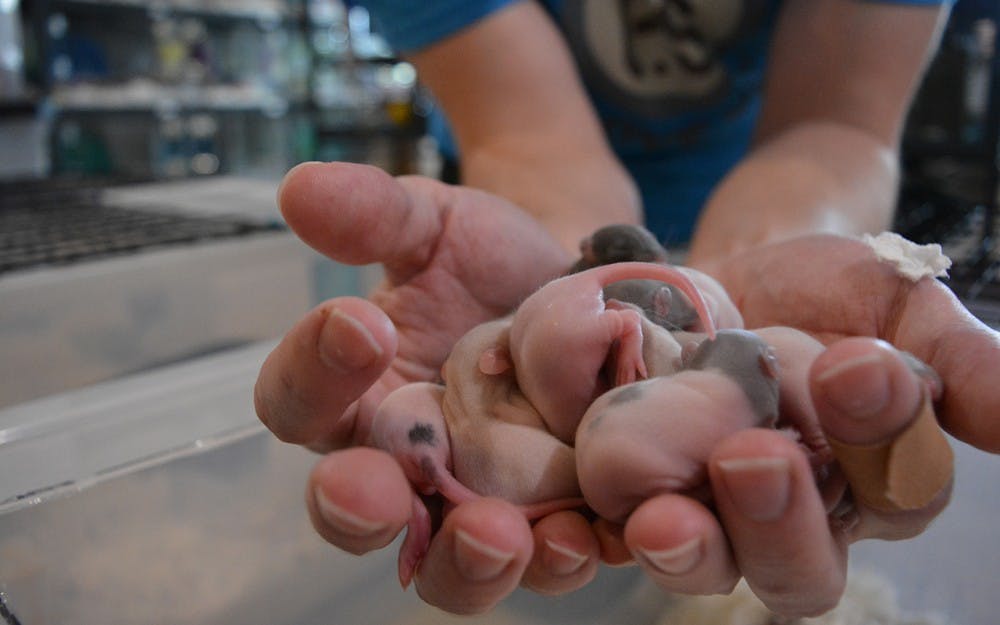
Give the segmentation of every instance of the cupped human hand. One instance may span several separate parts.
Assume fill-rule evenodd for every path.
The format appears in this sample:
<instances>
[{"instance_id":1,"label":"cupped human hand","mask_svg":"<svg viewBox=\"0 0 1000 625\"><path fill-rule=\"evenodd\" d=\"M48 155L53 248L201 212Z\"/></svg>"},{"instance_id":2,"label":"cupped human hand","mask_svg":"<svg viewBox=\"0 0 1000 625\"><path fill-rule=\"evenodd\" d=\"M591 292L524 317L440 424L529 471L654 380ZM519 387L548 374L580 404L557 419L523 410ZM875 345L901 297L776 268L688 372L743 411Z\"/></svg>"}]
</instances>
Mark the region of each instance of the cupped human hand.
<instances>
[{"instance_id":1,"label":"cupped human hand","mask_svg":"<svg viewBox=\"0 0 1000 625\"><path fill-rule=\"evenodd\" d=\"M529 292L567 269L572 259L533 219L511 204L489 194L420 177L394 178L374 167L342 163L307 163L290 170L282 183L277 200L290 228L308 245L338 262L355 265L382 263L386 277L369 298L339 297L321 303L290 330L262 365L255 389L255 404L260 419L278 438L325 453L308 480L306 496L310 516L318 533L335 546L359 555L388 545L410 519L415 496L398 463L386 453L365 446L375 409L387 394L404 383L435 379L454 342L473 326L510 312ZM486 498L451 510L435 535L414 579L417 591L427 602L453 613L475 613L489 609L521 583L543 593L562 593L582 586L594 576L599 561L597 539L584 518L573 512L554 513L530 526L515 505Z\"/></svg>"},{"instance_id":2,"label":"cupped human hand","mask_svg":"<svg viewBox=\"0 0 1000 625\"><path fill-rule=\"evenodd\" d=\"M684 492L665 492L645 498L630 514L621 531L621 543L660 586L671 591L694 593L727 592L742 576L770 609L788 616L816 615L834 607L844 588L849 544L863 538L901 539L919 534L946 507L950 492L950 472L944 476L945 484L918 505L892 511L853 496L842 466L855 460L840 457L840 464L822 461L834 457L824 439L866 449L892 444L913 425L927 402L932 402L941 426L957 438L992 453L1000 452L1000 426L994 416L1000 411L1000 336L972 316L944 284L928 277L915 282L901 276L892 265L879 261L868 245L856 239L817 235L756 248L700 268L715 276L731 295L749 327L786 326L801 330L819 342L811 365L795 373L795 398L782 400L783 419L815 422L819 434L806 446L772 429L742 428L716 443L703 462L712 504ZM902 352L916 356L940 376L939 381Z\"/></svg>"}]
</instances>

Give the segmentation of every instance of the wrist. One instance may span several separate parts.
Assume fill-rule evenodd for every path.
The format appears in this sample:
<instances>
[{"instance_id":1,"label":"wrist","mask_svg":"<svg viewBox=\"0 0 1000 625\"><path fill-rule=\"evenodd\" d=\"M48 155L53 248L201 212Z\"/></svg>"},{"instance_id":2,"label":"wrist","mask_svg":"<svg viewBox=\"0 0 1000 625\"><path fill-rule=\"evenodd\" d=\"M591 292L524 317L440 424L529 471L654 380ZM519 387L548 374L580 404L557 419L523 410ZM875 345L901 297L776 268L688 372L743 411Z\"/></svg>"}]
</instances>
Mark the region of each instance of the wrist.
<instances>
[{"instance_id":1,"label":"wrist","mask_svg":"<svg viewBox=\"0 0 1000 625\"><path fill-rule=\"evenodd\" d=\"M899 178L896 150L857 128L831 122L810 122L797 125L759 145L716 186L703 210L691 248L691 263L701 263L761 245L812 234L831 234L852 236L885 230L891 223Z\"/></svg>"},{"instance_id":2,"label":"wrist","mask_svg":"<svg viewBox=\"0 0 1000 625\"><path fill-rule=\"evenodd\" d=\"M599 228L613 223L642 223L641 202L637 187L621 165L612 157L591 151L575 154L573 150L560 149L558 154L533 153L525 150L515 151L495 148L470 151L462 162L462 183L500 196L512 202L533 216L568 251L576 255L580 240Z\"/></svg>"}]
</instances>

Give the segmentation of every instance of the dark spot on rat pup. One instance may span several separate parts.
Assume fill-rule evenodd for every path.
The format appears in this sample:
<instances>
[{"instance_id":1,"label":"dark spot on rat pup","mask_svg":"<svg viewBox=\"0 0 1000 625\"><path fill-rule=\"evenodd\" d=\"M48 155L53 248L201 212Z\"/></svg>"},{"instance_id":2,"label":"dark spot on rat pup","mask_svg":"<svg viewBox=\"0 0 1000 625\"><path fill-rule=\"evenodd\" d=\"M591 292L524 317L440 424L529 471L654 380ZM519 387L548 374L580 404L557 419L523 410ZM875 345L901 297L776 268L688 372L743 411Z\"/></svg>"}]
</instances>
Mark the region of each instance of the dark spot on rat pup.
<instances>
[{"instance_id":1,"label":"dark spot on rat pup","mask_svg":"<svg viewBox=\"0 0 1000 625\"><path fill-rule=\"evenodd\" d=\"M614 391L608 400L608 405L613 406L639 400L644 396L643 390L640 386L634 385L628 385Z\"/></svg>"},{"instance_id":2,"label":"dark spot on rat pup","mask_svg":"<svg viewBox=\"0 0 1000 625\"><path fill-rule=\"evenodd\" d=\"M642 386L634 384L630 384L619 388L609 393L606 406L611 407L642 400L645 394ZM608 412L602 412L589 422L588 427L591 430L596 429L604 420Z\"/></svg>"},{"instance_id":3,"label":"dark spot on rat pup","mask_svg":"<svg viewBox=\"0 0 1000 625\"><path fill-rule=\"evenodd\" d=\"M432 446L436 444L436 437L434 429L432 425L418 422L408 432L408 438L411 444L415 445L420 444L424 444Z\"/></svg>"}]
</instances>

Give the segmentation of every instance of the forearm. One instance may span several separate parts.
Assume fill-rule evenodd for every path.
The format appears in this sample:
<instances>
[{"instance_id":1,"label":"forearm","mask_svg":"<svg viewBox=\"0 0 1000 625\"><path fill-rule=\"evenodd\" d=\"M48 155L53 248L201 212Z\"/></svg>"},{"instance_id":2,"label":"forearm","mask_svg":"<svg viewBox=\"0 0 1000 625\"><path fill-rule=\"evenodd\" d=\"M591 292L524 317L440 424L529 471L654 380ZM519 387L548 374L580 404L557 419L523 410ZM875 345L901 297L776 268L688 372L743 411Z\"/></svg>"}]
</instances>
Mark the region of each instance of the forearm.
<instances>
[{"instance_id":1,"label":"forearm","mask_svg":"<svg viewBox=\"0 0 1000 625\"><path fill-rule=\"evenodd\" d=\"M511 145L501 142L471 148L463 161L463 183L500 195L528 211L570 252L577 253L580 240L602 226L614 223L641 223L642 217L638 192L631 178L608 150L586 145L567 145L566 140L554 140L543 137L524 138L521 142L513 138Z\"/></svg>"},{"instance_id":2,"label":"forearm","mask_svg":"<svg viewBox=\"0 0 1000 625\"><path fill-rule=\"evenodd\" d=\"M947 13L946 7L840 0L801 0L784 2L770 53L764 101L751 154L727 176L708 201L692 245L691 262L699 265L751 246L809 233L828 232L851 235L885 229L891 222L899 178L898 145L909 102L936 47Z\"/></svg>"},{"instance_id":3,"label":"forearm","mask_svg":"<svg viewBox=\"0 0 1000 625\"><path fill-rule=\"evenodd\" d=\"M888 227L892 220L899 177L898 155L895 147L864 131L841 123L817 121L801 123L757 146L746 159L727 176L711 195L701 217L692 245L689 263L699 265L755 245L787 239L799 235L822 232L849 235L880 231Z\"/></svg>"},{"instance_id":4,"label":"forearm","mask_svg":"<svg viewBox=\"0 0 1000 625\"><path fill-rule=\"evenodd\" d=\"M569 52L549 17L533 1L512 4L464 30L411 56L422 79L446 111L461 154L462 182L509 199L535 216L567 249L575 251L581 238L599 226L615 222L636 222L641 218L637 191L628 175L614 157L578 77Z\"/></svg>"}]
</instances>

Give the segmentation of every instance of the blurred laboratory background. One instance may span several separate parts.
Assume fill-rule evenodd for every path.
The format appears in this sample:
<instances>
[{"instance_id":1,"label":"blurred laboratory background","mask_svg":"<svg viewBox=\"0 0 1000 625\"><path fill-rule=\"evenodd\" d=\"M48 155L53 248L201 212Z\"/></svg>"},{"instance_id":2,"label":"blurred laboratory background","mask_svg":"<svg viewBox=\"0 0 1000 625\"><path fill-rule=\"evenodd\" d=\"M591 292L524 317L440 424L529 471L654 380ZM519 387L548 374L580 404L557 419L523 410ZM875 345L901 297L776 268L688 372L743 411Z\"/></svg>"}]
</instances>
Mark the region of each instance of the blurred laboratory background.
<instances>
[{"instance_id":1,"label":"blurred laboratory background","mask_svg":"<svg viewBox=\"0 0 1000 625\"><path fill-rule=\"evenodd\" d=\"M300 494L315 456L272 439L255 417L250 392L260 364L277 339L309 308L332 295L365 294L380 277L378 267L344 267L318 256L290 234L275 205L276 184L290 167L307 159L372 163L394 174L440 175L441 163L424 123L433 104L421 88L412 66L393 55L365 10L344 0L0 0L0 623L31 625L54 623L207 623L366 624L453 622L395 585L393 549L360 559L332 550L311 531ZM920 242L940 242L955 262L948 285L987 323L1000 327L1000 225L997 220L1000 131L1000 4L994 0L959 0L907 125L897 230ZM857 562L883 576L901 611L944 614L943 624L988 625L996 622L993 603L1000 564L983 564L982 544L995 544L997 462L956 442L959 459L955 503L931 530L902 549L886 544L860 545ZM519 591L491 616L456 623L662 623L668 597L640 584L629 570L606 569L593 588L554 600Z\"/></svg>"},{"instance_id":2,"label":"blurred laboratory background","mask_svg":"<svg viewBox=\"0 0 1000 625\"><path fill-rule=\"evenodd\" d=\"M395 59L373 28L365 10L336 0L45 0L18 2L4 1L2 93L4 146L2 175L106 178L117 182L227 174L273 176L302 160L350 160L372 162L394 172L416 169L414 147L421 134L419 99L412 67Z\"/></svg>"},{"instance_id":3,"label":"blurred laboratory background","mask_svg":"<svg viewBox=\"0 0 1000 625\"><path fill-rule=\"evenodd\" d=\"M273 201L278 179L295 163L310 160L366 162L394 173L437 174L437 152L422 131L428 100L421 95L412 66L395 58L374 29L365 10L337 0L43 0L22 2L3 0L0 25L0 296L1 406L242 342L279 335L295 316L324 295L359 289L357 273L307 256L284 228ZM151 336L144 327L173 328Z\"/></svg>"}]
</instances>

